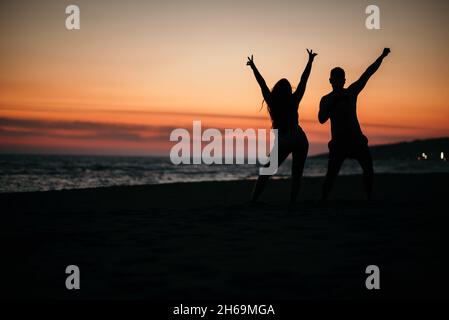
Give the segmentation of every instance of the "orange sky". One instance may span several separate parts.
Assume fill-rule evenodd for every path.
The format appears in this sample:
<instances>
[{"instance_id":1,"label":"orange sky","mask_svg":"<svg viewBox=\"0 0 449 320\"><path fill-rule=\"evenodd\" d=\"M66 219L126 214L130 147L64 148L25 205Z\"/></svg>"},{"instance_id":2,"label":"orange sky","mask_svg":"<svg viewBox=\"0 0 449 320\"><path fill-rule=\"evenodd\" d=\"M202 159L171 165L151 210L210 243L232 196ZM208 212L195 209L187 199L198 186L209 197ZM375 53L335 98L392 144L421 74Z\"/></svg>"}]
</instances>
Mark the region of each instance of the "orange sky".
<instances>
[{"instance_id":1,"label":"orange sky","mask_svg":"<svg viewBox=\"0 0 449 320\"><path fill-rule=\"evenodd\" d=\"M119 154L167 154L170 147L169 134L174 127L190 128L193 120L202 120L203 126L222 128L268 128L270 124L266 110L259 111L263 99L251 71L245 64L247 55L254 54L255 61L270 87L283 76L296 85L307 60L306 47L318 52L306 92L300 107L300 122L311 142L311 153L323 152L329 137L329 124L320 125L317 120L318 104L321 96L331 91L328 81L330 68L340 66L346 70L348 83L353 82L380 53L383 47L389 46L393 51L359 97L359 119L371 144L375 144L449 135L449 94L447 89L449 81L447 1L334 1L328 0L294 1L90 1L4 1L0 4L0 93L0 152ZM75 3L81 8L81 30L69 31L65 28L65 6ZM381 8L381 30L367 30L364 23L366 6L374 3Z\"/></svg>"}]
</instances>

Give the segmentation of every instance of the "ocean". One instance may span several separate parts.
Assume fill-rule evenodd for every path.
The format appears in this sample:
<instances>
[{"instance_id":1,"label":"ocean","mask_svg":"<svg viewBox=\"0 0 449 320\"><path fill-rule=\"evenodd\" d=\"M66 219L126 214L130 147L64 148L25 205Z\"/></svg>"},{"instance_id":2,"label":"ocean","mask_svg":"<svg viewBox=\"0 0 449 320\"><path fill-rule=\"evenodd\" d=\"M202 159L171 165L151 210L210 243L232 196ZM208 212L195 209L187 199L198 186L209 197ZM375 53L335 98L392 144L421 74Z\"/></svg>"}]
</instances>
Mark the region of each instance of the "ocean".
<instances>
[{"instance_id":1,"label":"ocean","mask_svg":"<svg viewBox=\"0 0 449 320\"><path fill-rule=\"evenodd\" d=\"M169 158L159 157L96 156L24 155L10 155L2 154L0 158L0 192L22 192L104 187L109 186L158 184L182 182L217 181L249 179L256 179L258 172L258 165L173 165ZM436 161L400 160L390 159L388 160L374 160L374 168L376 173L412 173L449 172L449 161ZM306 160L304 176L324 176L326 172L327 159L310 157ZM361 170L357 162L353 160L346 160L339 174L345 175L360 174ZM291 160L287 159L274 178L287 178L290 174Z\"/></svg>"}]
</instances>

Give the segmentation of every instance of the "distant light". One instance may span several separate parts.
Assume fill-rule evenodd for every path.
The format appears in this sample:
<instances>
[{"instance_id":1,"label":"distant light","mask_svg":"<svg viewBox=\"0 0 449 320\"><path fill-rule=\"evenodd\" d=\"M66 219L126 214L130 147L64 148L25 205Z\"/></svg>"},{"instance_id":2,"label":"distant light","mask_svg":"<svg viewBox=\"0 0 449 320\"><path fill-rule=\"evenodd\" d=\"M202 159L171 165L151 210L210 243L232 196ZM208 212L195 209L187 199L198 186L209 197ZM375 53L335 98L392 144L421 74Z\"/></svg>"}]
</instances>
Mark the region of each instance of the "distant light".
<instances>
[{"instance_id":1,"label":"distant light","mask_svg":"<svg viewBox=\"0 0 449 320\"><path fill-rule=\"evenodd\" d=\"M427 160L427 154L423 152L422 154L422 158L425 160Z\"/></svg>"},{"instance_id":2,"label":"distant light","mask_svg":"<svg viewBox=\"0 0 449 320\"><path fill-rule=\"evenodd\" d=\"M444 152L441 152L440 156L441 160L444 160L445 159L444 154Z\"/></svg>"}]
</instances>

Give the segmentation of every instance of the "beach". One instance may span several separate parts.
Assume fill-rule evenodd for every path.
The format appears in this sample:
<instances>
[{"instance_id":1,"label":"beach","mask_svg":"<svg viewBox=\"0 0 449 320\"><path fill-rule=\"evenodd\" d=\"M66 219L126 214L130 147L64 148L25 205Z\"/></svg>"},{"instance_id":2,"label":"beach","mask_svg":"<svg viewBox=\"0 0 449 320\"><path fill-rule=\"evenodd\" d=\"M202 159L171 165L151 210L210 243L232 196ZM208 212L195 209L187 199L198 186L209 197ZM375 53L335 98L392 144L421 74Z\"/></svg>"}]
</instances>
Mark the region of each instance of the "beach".
<instances>
[{"instance_id":1,"label":"beach","mask_svg":"<svg viewBox=\"0 0 449 320\"><path fill-rule=\"evenodd\" d=\"M449 174L376 174L374 200L364 201L361 175L338 176L331 199L326 202L319 200L323 177L304 177L299 202L294 205L288 205L290 182L287 178L271 180L261 199L262 203L250 207L248 202L254 180L184 183L138 186L120 186L88 189L0 194L2 206L1 240L4 246L2 264L4 278L2 282L2 297L17 299L137 299L185 301L223 301L228 299L279 301L333 299L415 299L449 298L446 273L449 269L447 223L447 200L449 185ZM65 285L65 267L77 264L81 275L81 290L66 290ZM380 270L380 290L366 290L367 265L377 265Z\"/></svg>"}]
</instances>

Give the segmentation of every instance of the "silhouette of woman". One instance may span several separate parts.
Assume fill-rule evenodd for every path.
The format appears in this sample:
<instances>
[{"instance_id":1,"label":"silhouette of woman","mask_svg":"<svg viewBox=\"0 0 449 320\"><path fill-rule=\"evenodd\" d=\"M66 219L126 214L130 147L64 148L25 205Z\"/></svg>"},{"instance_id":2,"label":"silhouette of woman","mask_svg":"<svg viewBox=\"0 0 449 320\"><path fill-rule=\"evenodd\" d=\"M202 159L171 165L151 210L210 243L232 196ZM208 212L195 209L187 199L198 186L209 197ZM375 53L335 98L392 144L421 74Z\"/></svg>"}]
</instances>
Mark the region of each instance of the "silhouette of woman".
<instances>
[{"instance_id":1,"label":"silhouette of woman","mask_svg":"<svg viewBox=\"0 0 449 320\"><path fill-rule=\"evenodd\" d=\"M261 89L263 97L267 104L267 108L272 122L272 129L278 129L278 166L292 153L292 174L291 203L295 202L300 189L300 184L304 166L308 151L309 144L307 138L298 121L298 108L305 91L307 82L310 74L313 61L317 53L307 49L309 59L296 90L292 93L292 87L288 80L284 78L278 81L270 92L269 88L254 63L253 56L249 57L247 63L252 69L256 79ZM259 175L253 191L251 202L255 203L265 187L266 183L269 179L269 175Z\"/></svg>"}]
</instances>

